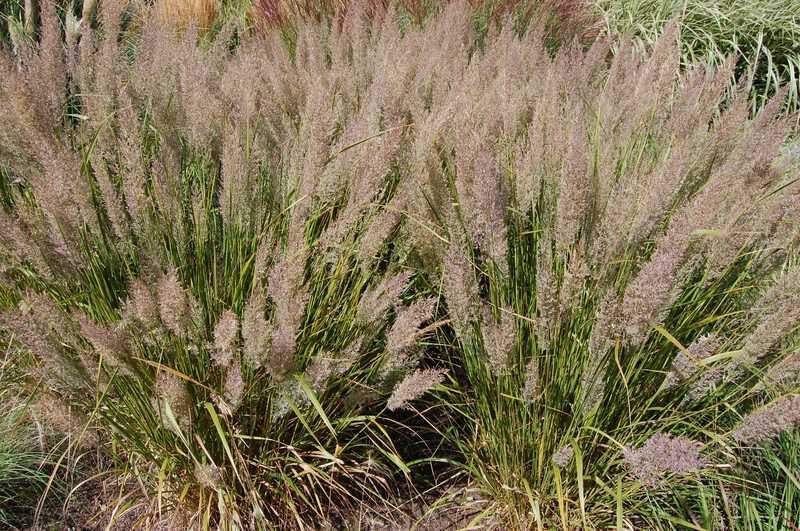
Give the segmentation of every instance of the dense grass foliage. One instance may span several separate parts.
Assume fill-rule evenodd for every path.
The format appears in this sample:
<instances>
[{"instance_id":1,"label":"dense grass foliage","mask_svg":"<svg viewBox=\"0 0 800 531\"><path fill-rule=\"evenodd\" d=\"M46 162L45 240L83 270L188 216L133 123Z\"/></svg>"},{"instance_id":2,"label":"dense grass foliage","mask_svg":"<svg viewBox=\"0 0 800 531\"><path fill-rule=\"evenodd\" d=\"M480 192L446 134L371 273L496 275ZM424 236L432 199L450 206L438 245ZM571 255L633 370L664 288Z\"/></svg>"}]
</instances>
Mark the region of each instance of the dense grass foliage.
<instances>
[{"instance_id":1,"label":"dense grass foliage","mask_svg":"<svg viewBox=\"0 0 800 531\"><path fill-rule=\"evenodd\" d=\"M25 387L21 385L24 375L23 364L18 353L8 348L0 359L0 402L4 407L4 414L0 419L0 526L11 528L31 523L39 496L45 491L50 478L47 466L52 461L44 450L45 442L45 434L39 432L28 408L31 399L24 391Z\"/></svg>"},{"instance_id":2,"label":"dense grass foliage","mask_svg":"<svg viewBox=\"0 0 800 531\"><path fill-rule=\"evenodd\" d=\"M741 57L739 68L742 77L749 77L754 81L753 102L756 107L763 105L780 85L789 85L789 104L794 111L800 109L800 3L790 0L705 1L663 0L596 0L597 9L603 13L610 34L632 34L646 43L654 43L668 19L678 16L682 26L682 58L687 63L705 61L721 65L734 52Z\"/></svg>"},{"instance_id":3,"label":"dense grass foliage","mask_svg":"<svg viewBox=\"0 0 800 531\"><path fill-rule=\"evenodd\" d=\"M465 469L496 500L504 501L520 527L556 520L565 528L612 524L623 515L662 516L653 500L675 478L700 470L711 482L737 444L753 444L771 437L775 428L797 422L797 398L777 399L770 412L752 414L738 429L739 417L765 400L762 373L783 374L798 363L791 342L799 325L800 277L797 269L783 264L796 248L799 195L797 159L783 157L779 150L793 118L779 115L782 93L751 121L746 85L718 112L733 73L730 61L717 72L696 67L681 75L674 24L646 59L627 46L608 63L608 45L600 40L588 52L566 47L551 61L534 30L518 40L508 28L469 61L448 67L449 87L413 120L429 146L419 150L418 173L424 175L428 219L435 238L421 234L414 247L428 251L428 268L440 267L442 289L455 334L451 371L465 378L441 402L455 414L451 441L465 457ZM445 46L454 40L452 29L439 37Z\"/></svg>"},{"instance_id":4,"label":"dense grass foliage","mask_svg":"<svg viewBox=\"0 0 800 531\"><path fill-rule=\"evenodd\" d=\"M355 45L342 35L335 69L326 67L320 33L308 31L293 63L277 38L250 42L232 57L223 44L206 51L195 47L195 34L178 37L155 20L143 29L133 63L117 37L124 30L123 12L105 7L98 31L84 30L77 50L63 50L53 12L44 12L42 44L20 63L4 54L2 111L15 106L16 124L2 132L5 208L2 213L5 279L20 311L4 315L4 327L39 357L49 393L73 410L64 413L85 443L113 443L122 467L149 486L160 508L178 502L195 521L219 518L231 526L245 517L265 521L320 519L332 509L379 494L392 470L405 469L376 417L397 385L392 404L398 406L426 389L413 386L417 343L433 318L434 300L415 297L413 273L401 271L406 251L401 237L386 241L403 224L399 213L381 208L409 189L401 167L406 129L403 115L386 116L380 97L390 102L410 85L410 78L392 89ZM331 106L327 87L341 87L336 107Z\"/></svg>"},{"instance_id":5,"label":"dense grass foliage","mask_svg":"<svg viewBox=\"0 0 800 531\"><path fill-rule=\"evenodd\" d=\"M732 502L735 508L731 513L741 518L731 520L731 525L746 530L789 529L797 527L800 522L800 479L797 472L800 468L800 432L796 431L781 435L770 447L757 450L742 460L746 463L744 471L748 480L740 493L735 493Z\"/></svg>"},{"instance_id":6,"label":"dense grass foliage","mask_svg":"<svg viewBox=\"0 0 800 531\"><path fill-rule=\"evenodd\" d=\"M800 158L782 146L796 117L783 113L784 89L753 116L747 83L730 95L734 61L712 66L681 66L679 26L673 23L646 54L631 43L552 46L550 20L509 18L502 27L478 27L468 5L454 2L419 24L404 23L404 10L356 4L331 19L302 18L289 32L241 33L234 24L204 34L190 24L174 24L136 3L109 3L71 26L44 2L39 41L0 53L0 111L8 123L0 132L0 270L3 332L37 358L28 380L42 382L51 424L71 434L71 443L111 455L123 487L114 515L136 514L144 527L170 516L172 526L237 528L314 527L360 504L379 502L399 478L414 479L395 442L403 430L431 436L423 462L449 465L492 502L487 516L514 528L582 528L696 525L701 512L711 528L741 519L717 488L746 489L737 460L799 422L797 331L800 319L800 272L794 260L800 232ZM433 388L422 414L397 415ZM691 500L706 491L708 504Z\"/></svg>"}]
</instances>

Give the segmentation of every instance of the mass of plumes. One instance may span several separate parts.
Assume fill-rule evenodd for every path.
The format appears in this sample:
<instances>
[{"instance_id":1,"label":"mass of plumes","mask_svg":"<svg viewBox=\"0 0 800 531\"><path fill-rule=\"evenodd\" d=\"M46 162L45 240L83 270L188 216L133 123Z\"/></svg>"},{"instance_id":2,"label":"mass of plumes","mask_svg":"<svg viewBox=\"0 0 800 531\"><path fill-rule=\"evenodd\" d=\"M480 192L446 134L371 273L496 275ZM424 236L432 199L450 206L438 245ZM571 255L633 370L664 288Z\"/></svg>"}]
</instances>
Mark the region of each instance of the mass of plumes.
<instances>
[{"instance_id":1,"label":"mass of plumes","mask_svg":"<svg viewBox=\"0 0 800 531\"><path fill-rule=\"evenodd\" d=\"M734 440L745 445L752 445L769 440L784 432L800 425L800 395L782 397L764 408L748 414L731 434Z\"/></svg>"},{"instance_id":2,"label":"mass of plumes","mask_svg":"<svg viewBox=\"0 0 800 531\"><path fill-rule=\"evenodd\" d=\"M644 445L638 448L626 448L624 452L624 459L632 474L645 485L652 488L658 487L667 474L686 474L696 472L706 466L706 462L700 454L702 444L684 437L670 435L662 433L656 433Z\"/></svg>"},{"instance_id":3,"label":"mass of plumes","mask_svg":"<svg viewBox=\"0 0 800 531\"><path fill-rule=\"evenodd\" d=\"M387 402L387 409L394 410L408 407L409 403L418 398L444 380L447 371L443 369L418 369L404 378L401 382L397 384Z\"/></svg>"},{"instance_id":4,"label":"mass of plumes","mask_svg":"<svg viewBox=\"0 0 800 531\"><path fill-rule=\"evenodd\" d=\"M311 456L288 418L314 407L300 381L303 375L334 424L345 409L355 418L368 403L359 397L387 382L383 364L399 380L415 369L422 326L432 318L435 301L410 286L402 245L409 202L419 190L408 169L415 139L409 113L427 98L416 90L438 75L444 56L425 66L406 59L431 48L428 35L409 33L410 50L400 51L401 34L383 11L368 23L361 8L353 8L330 29L317 22L296 28L296 55L290 57L280 36L222 33L217 42L198 44L198 33L213 42L213 6L208 2L177 3L163 0L145 14L145 2L111 2L78 23L67 15L65 43L51 2L43 2L41 39L16 56L0 51L0 112L16 117L0 130L0 271L3 289L26 277L36 289L19 293L23 302L3 316L2 327L37 355L30 374L68 397L82 413L96 412L106 444L118 448L148 464L153 455L208 456L222 469L228 467L205 407L224 417L223 425L244 435L228 439L234 454L269 471L272 464L259 461L275 441ZM212 488L237 474L179 463L162 478L179 490L186 481ZM276 484L273 494L263 494L262 509L291 490ZM253 423L267 411L284 424Z\"/></svg>"},{"instance_id":5,"label":"mass of plumes","mask_svg":"<svg viewBox=\"0 0 800 531\"><path fill-rule=\"evenodd\" d=\"M53 2L42 2L41 32L14 54L0 49L0 290L3 330L34 354L30 375L96 418L106 447L121 451L156 478L158 493L220 487L219 507L248 490L254 497L227 511L263 511L280 524L290 513L300 526L348 489L386 484L393 441L383 418L445 381L445 369L417 369L420 362L452 370L436 414L456 422L440 431L474 468L477 482L495 481L506 493L541 492L541 509L553 507L545 465L568 466L576 452L565 441L581 441L586 478L619 472L619 447L587 438L587 428L617 437L623 447L661 430L643 446L624 450L627 469L646 486L704 467L695 431L725 396L719 422L740 444L761 441L798 422L796 396L749 413L763 398L760 373L782 385L797 366L791 354L800 315L798 270L787 266L799 242L800 166L779 153L793 118L782 111L782 91L760 111L753 113L746 86L731 90L734 60L715 68L680 64L678 23L669 25L652 50L644 51L628 40L554 43L548 18L496 20L483 32L465 2L451 2L414 24L397 7L355 2L329 20L299 22L285 33L240 31L239 27L199 33L203 18L175 13L166 28L147 2L108 2L82 24L70 21L65 42ZM368 482L347 467L382 459ZM687 438L667 434L679 417ZM734 431L734 405L745 420Z\"/></svg>"}]
</instances>

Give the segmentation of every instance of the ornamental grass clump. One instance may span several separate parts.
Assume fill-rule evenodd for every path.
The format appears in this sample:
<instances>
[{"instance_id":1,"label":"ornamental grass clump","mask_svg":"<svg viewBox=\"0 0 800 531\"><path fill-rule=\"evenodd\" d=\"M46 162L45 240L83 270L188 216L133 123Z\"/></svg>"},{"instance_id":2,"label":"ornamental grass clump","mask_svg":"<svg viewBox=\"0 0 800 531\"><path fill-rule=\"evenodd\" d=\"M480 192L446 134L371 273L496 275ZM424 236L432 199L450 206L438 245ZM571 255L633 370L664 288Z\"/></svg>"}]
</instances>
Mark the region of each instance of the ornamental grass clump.
<instances>
[{"instance_id":1,"label":"ornamental grass clump","mask_svg":"<svg viewBox=\"0 0 800 531\"><path fill-rule=\"evenodd\" d=\"M800 196L797 159L780 152L795 117L782 114L784 90L751 119L747 84L741 84L732 97L725 95L735 70L733 58L717 69L701 65L680 69L678 25L671 24L647 55L625 40L612 58L609 44L601 39L587 50L567 45L551 57L536 26L520 37L508 25L467 61L439 65L452 81L412 115L417 134L414 165L428 185L413 217L427 220L427 232L418 231L413 245L430 271L439 271L439 285L452 323L441 339L452 343L452 371L460 386L437 395L455 417L449 439L463 457L464 469L514 526L538 525L571 528L613 525L634 514L656 519L664 515L664 492L702 478L717 478L732 459L730 450L755 433L775 433L796 423L794 416L765 413L743 421L764 427L736 428L742 417L775 393L795 393L796 387L763 386L761 375L779 365L788 370L800 319L796 311L800 286L791 258L797 251ZM648 460L659 447L692 449L691 467ZM443 48L464 40L463 22L438 35Z\"/></svg>"},{"instance_id":2,"label":"ornamental grass clump","mask_svg":"<svg viewBox=\"0 0 800 531\"><path fill-rule=\"evenodd\" d=\"M80 25L80 36L64 46L51 3L44 3L40 43L0 56L0 111L9 123L0 131L2 295L13 307L2 314L2 327L39 360L29 375L68 411L75 442L109 452L136 490L122 494L119 507L138 508L146 526L174 508L175 526L216 525L222 528L314 527L335 512L381 497L397 472L408 474L387 426L417 422L413 432L444 434L430 463L460 463L462 472L492 503L486 514L512 528L640 527L694 506L673 504L668 492L695 483L725 481L741 445L765 441L795 423L799 281L795 261L800 194L798 157L780 150L794 117L781 114L784 91L751 118L747 84L727 95L735 67L732 59L717 68L679 65L678 27L672 24L647 55L626 40L613 55L609 43L550 45L547 20L488 28L479 41L469 7L454 2L421 25L400 26L400 11L355 5L331 21L300 21L290 40L273 33L246 35L228 28L201 38L193 25L178 34L132 4L114 2L99 8L96 27Z\"/></svg>"},{"instance_id":3,"label":"ornamental grass clump","mask_svg":"<svg viewBox=\"0 0 800 531\"><path fill-rule=\"evenodd\" d=\"M183 524L228 528L312 525L387 491L392 475L406 471L379 417L390 396L407 402L441 380L438 373L414 385L421 344L435 327L435 299L425 295L405 261L403 202L412 188L404 161L410 148L407 95L416 89L414 73L377 68L390 62L400 36L390 22L364 25L357 11L344 20L347 30L309 24L301 29L293 59L278 36L252 38L234 50L224 38L200 45L192 28L180 34L122 2L101 5L96 29L85 25L75 48L63 45L52 4L43 3L41 42L17 56L3 50L0 77L0 108L12 121L0 131L3 207L0 211L3 287L13 304L2 316L2 328L39 360L31 374L54 402L70 409L74 442L110 451L124 480L137 487L122 494L117 516L135 509L145 527L172 511ZM128 22L147 20L141 28Z\"/></svg>"}]
</instances>

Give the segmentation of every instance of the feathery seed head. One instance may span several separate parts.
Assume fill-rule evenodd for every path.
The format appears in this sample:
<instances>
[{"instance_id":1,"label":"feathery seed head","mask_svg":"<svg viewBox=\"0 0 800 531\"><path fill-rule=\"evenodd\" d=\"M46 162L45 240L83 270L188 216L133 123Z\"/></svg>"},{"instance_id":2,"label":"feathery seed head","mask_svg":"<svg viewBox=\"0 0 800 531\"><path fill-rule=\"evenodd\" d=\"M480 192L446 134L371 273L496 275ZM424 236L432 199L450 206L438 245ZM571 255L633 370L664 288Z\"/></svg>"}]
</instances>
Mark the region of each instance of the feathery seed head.
<instances>
[{"instance_id":1,"label":"feathery seed head","mask_svg":"<svg viewBox=\"0 0 800 531\"><path fill-rule=\"evenodd\" d=\"M657 488L662 482L666 474L687 474L701 470L707 464L700 454L702 444L684 437L677 436L661 433L656 433L642 446L636 449L626 448L623 453L625 462L635 476L648 488Z\"/></svg>"},{"instance_id":2,"label":"feathery seed head","mask_svg":"<svg viewBox=\"0 0 800 531\"><path fill-rule=\"evenodd\" d=\"M484 312L484 318L481 326L483 334L483 341L486 352L488 356L489 366L496 374L504 374L509 368L509 354L516 340L516 330L513 312L510 308L503 308L500 312L499 320L495 319L488 307Z\"/></svg>"},{"instance_id":3,"label":"feathery seed head","mask_svg":"<svg viewBox=\"0 0 800 531\"><path fill-rule=\"evenodd\" d=\"M701 363L707 358L717 352L721 345L721 342L715 334L708 334L699 338L690 345L685 352L682 351L677 354L674 360L670 371L667 376L667 381L670 386L678 383L689 378L702 369Z\"/></svg>"},{"instance_id":4,"label":"feathery seed head","mask_svg":"<svg viewBox=\"0 0 800 531\"><path fill-rule=\"evenodd\" d=\"M214 330L214 349L213 356L215 361L219 367L228 367L232 361L237 351L239 327L239 319L230 309L223 311Z\"/></svg>"},{"instance_id":5,"label":"feathery seed head","mask_svg":"<svg viewBox=\"0 0 800 531\"><path fill-rule=\"evenodd\" d=\"M198 484L208 489L213 490L218 489L222 481L222 474L219 468L212 464L206 463L204 464L196 463L194 470L194 477Z\"/></svg>"},{"instance_id":6,"label":"feathery seed head","mask_svg":"<svg viewBox=\"0 0 800 531\"><path fill-rule=\"evenodd\" d=\"M266 299L258 286L255 286L244 308L242 323L242 332L244 351L244 358L247 364L254 368L260 367L269 354L271 339L271 328L265 316L266 308Z\"/></svg>"},{"instance_id":7,"label":"feathery seed head","mask_svg":"<svg viewBox=\"0 0 800 531\"><path fill-rule=\"evenodd\" d=\"M151 329L158 325L159 313L159 307L149 287L141 279L136 279L131 284L129 291L129 298L124 307L123 314L127 319L134 319L144 326Z\"/></svg>"},{"instance_id":8,"label":"feathery seed head","mask_svg":"<svg viewBox=\"0 0 800 531\"><path fill-rule=\"evenodd\" d=\"M176 433L191 426L192 418L192 401L184 381L171 373L161 370L157 375L154 387L153 404L165 428ZM172 415L179 425L174 424L168 413L167 404Z\"/></svg>"},{"instance_id":9,"label":"feathery seed head","mask_svg":"<svg viewBox=\"0 0 800 531\"><path fill-rule=\"evenodd\" d=\"M443 264L443 289L447 302L449 311L457 334L463 339L465 334L471 329L472 323L478 319L480 310L477 303L479 299L479 292L473 267L462 245L453 239L447 249Z\"/></svg>"},{"instance_id":10,"label":"feathery seed head","mask_svg":"<svg viewBox=\"0 0 800 531\"><path fill-rule=\"evenodd\" d=\"M400 304L400 296L411 276L411 272L404 272L402 273L385 279L376 287L368 291L363 295L359 304L358 313L359 320L365 323L371 323L381 319L390 306Z\"/></svg>"},{"instance_id":11,"label":"feathery seed head","mask_svg":"<svg viewBox=\"0 0 800 531\"><path fill-rule=\"evenodd\" d=\"M293 249L288 256L284 256L275 266L270 273L269 280L268 293L275 306L272 324L271 350L266 366L272 376L280 380L293 368L297 334L305 312L305 306L308 299L308 293L303 283L303 267L305 256L301 249Z\"/></svg>"},{"instance_id":12,"label":"feathery seed head","mask_svg":"<svg viewBox=\"0 0 800 531\"><path fill-rule=\"evenodd\" d=\"M572 446L566 445L553 454L552 459L553 463L559 468L563 468L569 464L572 459L574 455L574 450Z\"/></svg>"},{"instance_id":13,"label":"feathery seed head","mask_svg":"<svg viewBox=\"0 0 800 531\"><path fill-rule=\"evenodd\" d=\"M224 386L224 397L231 410L235 412L241 403L244 394L245 386L241 369L241 365L237 357L227 368Z\"/></svg>"},{"instance_id":14,"label":"feathery seed head","mask_svg":"<svg viewBox=\"0 0 800 531\"><path fill-rule=\"evenodd\" d=\"M404 378L395 388L387 403L387 408L391 411L408 407L409 403L421 396L429 390L444 381L447 371L444 369L418 369Z\"/></svg>"},{"instance_id":15,"label":"feathery seed head","mask_svg":"<svg viewBox=\"0 0 800 531\"><path fill-rule=\"evenodd\" d=\"M122 329L114 330L104 326L98 325L82 314L78 314L78 319L81 335L88 340L104 361L104 363L115 369L119 369L124 374L132 375L133 373L130 368L128 338L126 332Z\"/></svg>"},{"instance_id":16,"label":"feathery seed head","mask_svg":"<svg viewBox=\"0 0 800 531\"><path fill-rule=\"evenodd\" d=\"M745 417L740 425L732 434L733 439L744 445L753 445L772 439L784 431L800 426L800 395L783 397L770 404L765 408L752 412Z\"/></svg>"},{"instance_id":17,"label":"feathery seed head","mask_svg":"<svg viewBox=\"0 0 800 531\"><path fill-rule=\"evenodd\" d=\"M538 395L540 390L538 363L538 359L534 356L529 361L526 367L525 374L525 382L522 392L522 396L526 403L530 403L534 401Z\"/></svg>"},{"instance_id":18,"label":"feathery seed head","mask_svg":"<svg viewBox=\"0 0 800 531\"><path fill-rule=\"evenodd\" d=\"M386 349L390 356L390 362L402 365L402 361L419 338L420 328L422 323L432 318L436 301L433 297L416 301L409 306L398 309L397 319L387 335Z\"/></svg>"},{"instance_id":19,"label":"feathery seed head","mask_svg":"<svg viewBox=\"0 0 800 531\"><path fill-rule=\"evenodd\" d=\"M161 319L164 324L171 332L177 336L185 336L188 332L191 316L191 307L188 295L180 283L178 277L177 270L172 267L162 278L158 287L159 310Z\"/></svg>"},{"instance_id":20,"label":"feathery seed head","mask_svg":"<svg viewBox=\"0 0 800 531\"><path fill-rule=\"evenodd\" d=\"M794 385L800 384L800 351L795 351L790 353L769 368L766 374L765 381L772 385L778 385L788 387Z\"/></svg>"}]
</instances>

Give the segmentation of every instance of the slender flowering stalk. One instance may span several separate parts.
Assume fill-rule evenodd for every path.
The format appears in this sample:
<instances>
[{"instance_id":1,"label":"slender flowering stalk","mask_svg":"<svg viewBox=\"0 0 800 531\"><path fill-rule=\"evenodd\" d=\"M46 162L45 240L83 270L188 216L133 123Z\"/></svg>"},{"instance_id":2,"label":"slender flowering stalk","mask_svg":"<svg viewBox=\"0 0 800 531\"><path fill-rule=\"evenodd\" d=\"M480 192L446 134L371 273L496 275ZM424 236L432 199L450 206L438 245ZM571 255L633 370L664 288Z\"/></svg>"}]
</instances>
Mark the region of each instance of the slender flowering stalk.
<instances>
[{"instance_id":1,"label":"slender flowering stalk","mask_svg":"<svg viewBox=\"0 0 800 531\"><path fill-rule=\"evenodd\" d=\"M537 339L544 349L548 348L553 333L558 325L558 294L557 283L553 266L553 257L549 238L544 238L537 253L536 264L536 306L537 310L536 329Z\"/></svg>"},{"instance_id":2,"label":"slender flowering stalk","mask_svg":"<svg viewBox=\"0 0 800 531\"><path fill-rule=\"evenodd\" d=\"M399 210L402 206L401 202L395 198L371 220L368 227L358 248L359 257L363 264L367 264L378 255L379 251L385 244L387 239L401 222L402 216Z\"/></svg>"},{"instance_id":3,"label":"slender flowering stalk","mask_svg":"<svg viewBox=\"0 0 800 531\"><path fill-rule=\"evenodd\" d=\"M651 327L658 319L659 312L674 299L677 294L674 282L674 277L685 258L684 251L689 242L669 242L665 240L658 248L656 256L647 263L636 278L628 285L620 311L626 340L632 344L639 344L649 332Z\"/></svg>"},{"instance_id":4,"label":"slender flowering stalk","mask_svg":"<svg viewBox=\"0 0 800 531\"><path fill-rule=\"evenodd\" d=\"M272 270L269 277L269 286L268 293L275 306L270 353L266 366L274 378L283 378L292 367L296 343L296 335L303 318L308 295L303 283L303 267L305 255L301 249L295 247L288 250L289 254L282 259Z\"/></svg>"},{"instance_id":5,"label":"slender flowering stalk","mask_svg":"<svg viewBox=\"0 0 800 531\"><path fill-rule=\"evenodd\" d=\"M315 360L305 371L305 375L312 389L317 393L323 392L326 382L336 370L337 366L337 362L330 353L325 353Z\"/></svg>"},{"instance_id":6,"label":"slender flowering stalk","mask_svg":"<svg viewBox=\"0 0 800 531\"><path fill-rule=\"evenodd\" d=\"M720 347L721 343L715 334L709 334L699 338L694 342L684 351L679 352L673 361L671 369L667 376L666 380L667 386L672 386L692 377L695 374L701 370L701 363L707 358L717 352Z\"/></svg>"},{"instance_id":7,"label":"slender flowering stalk","mask_svg":"<svg viewBox=\"0 0 800 531\"><path fill-rule=\"evenodd\" d=\"M231 409L235 412L242 400L245 389L245 385L239 360L235 359L230 364L226 372L224 387L224 397Z\"/></svg>"},{"instance_id":8,"label":"slender flowering stalk","mask_svg":"<svg viewBox=\"0 0 800 531\"><path fill-rule=\"evenodd\" d=\"M506 268L507 242L505 218L505 208L506 200L504 187L495 157L489 151L484 139L475 132L456 154L458 199L469 231L479 247L485 251L504 272Z\"/></svg>"},{"instance_id":9,"label":"slender flowering stalk","mask_svg":"<svg viewBox=\"0 0 800 531\"><path fill-rule=\"evenodd\" d=\"M773 365L768 369L764 381L770 385L777 385L787 387L800 383L800 351L795 351L790 353Z\"/></svg>"},{"instance_id":10,"label":"slender flowering stalk","mask_svg":"<svg viewBox=\"0 0 800 531\"><path fill-rule=\"evenodd\" d=\"M47 431L60 435L65 434L71 435L82 448L91 448L96 447L98 440L95 432L91 427L91 420L84 415L80 408L71 404L62 397L51 394L45 394L37 400L33 408L34 415L38 416L40 423L46 427Z\"/></svg>"},{"instance_id":11,"label":"slender flowering stalk","mask_svg":"<svg viewBox=\"0 0 800 531\"><path fill-rule=\"evenodd\" d=\"M128 343L128 338L123 330L114 330L98 325L87 318L81 315L78 319L81 335L89 341L93 347L99 354L104 363L115 369L120 370L122 374L132 375L132 373L129 362L130 353Z\"/></svg>"},{"instance_id":12,"label":"slender flowering stalk","mask_svg":"<svg viewBox=\"0 0 800 531\"><path fill-rule=\"evenodd\" d=\"M571 112L575 113L570 119L574 121L567 126L567 130L571 132L561 171L559 186L559 196L557 202L557 216L556 239L558 250L563 251L571 248L585 216L589 213L590 189L587 155L584 140L587 134L582 128L583 123L580 117L581 109L576 107Z\"/></svg>"},{"instance_id":13,"label":"slender flowering stalk","mask_svg":"<svg viewBox=\"0 0 800 531\"><path fill-rule=\"evenodd\" d=\"M42 370L52 382L54 387L66 386L76 391L83 391L86 383L86 371L93 373L97 364L92 360L85 360L81 368L65 353L64 345L73 342L77 335L72 323L63 310L45 295L29 291L17 310L0 312L0 323L4 329L11 333L12 337L32 353L42 363Z\"/></svg>"},{"instance_id":14,"label":"slender flowering stalk","mask_svg":"<svg viewBox=\"0 0 800 531\"><path fill-rule=\"evenodd\" d=\"M24 224L22 219L16 219L0 208L0 250L3 254L2 273L16 265L30 264L42 275L52 278L53 274L45 256L23 228Z\"/></svg>"},{"instance_id":15,"label":"slender flowering stalk","mask_svg":"<svg viewBox=\"0 0 800 531\"><path fill-rule=\"evenodd\" d=\"M762 298L755 304L755 312L761 312L760 321L756 327L745 340L743 347L746 356L739 364L753 364L771 354L781 342L791 334L800 324L800 270L794 270L780 278L776 285L766 292Z\"/></svg>"},{"instance_id":16,"label":"slender flowering stalk","mask_svg":"<svg viewBox=\"0 0 800 531\"><path fill-rule=\"evenodd\" d=\"M712 355L719 350L719 342L711 335L707 336L708 340L700 343L703 339L698 340L698 344L689 346L690 353L696 356L690 365L685 365L687 360L676 358L676 362L680 364L682 373L696 378L689 386L685 397L685 401L699 400L711 393L721 384L726 374L734 370L735 365L718 364L711 366L701 365L701 361ZM669 373L667 383L671 385L677 381L681 381L677 373Z\"/></svg>"}]
</instances>

